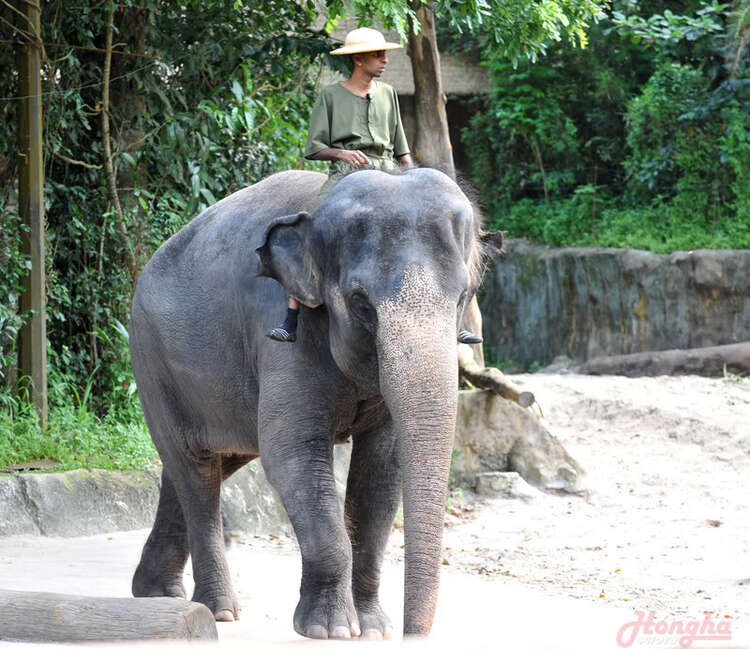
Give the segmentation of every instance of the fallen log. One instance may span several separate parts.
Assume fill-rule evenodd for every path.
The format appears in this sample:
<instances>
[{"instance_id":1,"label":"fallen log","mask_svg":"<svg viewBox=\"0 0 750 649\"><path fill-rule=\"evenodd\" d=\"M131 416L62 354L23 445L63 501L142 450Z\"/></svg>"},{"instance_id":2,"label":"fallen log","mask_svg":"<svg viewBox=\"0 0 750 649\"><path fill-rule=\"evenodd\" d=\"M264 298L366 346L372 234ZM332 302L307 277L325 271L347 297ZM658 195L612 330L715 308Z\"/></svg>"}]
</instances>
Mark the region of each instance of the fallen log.
<instances>
[{"instance_id":1,"label":"fallen log","mask_svg":"<svg viewBox=\"0 0 750 649\"><path fill-rule=\"evenodd\" d=\"M535 401L535 396L530 392L521 390L507 379L498 368L481 366L475 361L472 350L466 345L459 345L458 357L459 361L459 372L461 379L478 388L491 390L503 398L511 400L524 407L530 407Z\"/></svg>"},{"instance_id":2,"label":"fallen log","mask_svg":"<svg viewBox=\"0 0 750 649\"><path fill-rule=\"evenodd\" d=\"M100 598L53 593L0 590L0 641L47 643L136 641L141 640L218 640L215 620L210 610L202 604L173 598Z\"/></svg>"},{"instance_id":3,"label":"fallen log","mask_svg":"<svg viewBox=\"0 0 750 649\"><path fill-rule=\"evenodd\" d=\"M728 373L744 376L750 374L750 342L699 348L636 353L632 354L596 358L571 368L574 373L597 375L609 374L631 377L670 375L698 375L712 377L720 377Z\"/></svg>"}]
</instances>

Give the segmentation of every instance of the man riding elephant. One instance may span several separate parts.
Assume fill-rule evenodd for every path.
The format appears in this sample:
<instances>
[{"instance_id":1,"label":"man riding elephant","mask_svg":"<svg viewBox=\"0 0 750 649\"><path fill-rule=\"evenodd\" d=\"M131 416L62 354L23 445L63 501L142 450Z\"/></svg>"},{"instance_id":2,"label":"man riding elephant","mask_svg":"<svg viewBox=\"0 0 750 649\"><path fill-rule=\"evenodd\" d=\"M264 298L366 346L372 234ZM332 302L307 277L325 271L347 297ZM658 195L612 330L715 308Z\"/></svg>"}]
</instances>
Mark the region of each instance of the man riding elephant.
<instances>
[{"instance_id":1,"label":"man riding elephant","mask_svg":"<svg viewBox=\"0 0 750 649\"><path fill-rule=\"evenodd\" d=\"M329 85L320 94L311 114L305 156L309 159L330 161L329 175L316 200L321 201L341 178L357 169L370 168L390 171L413 166L402 123L397 94L393 88L379 80L389 62L385 51L402 46L387 41L378 31L366 27L353 30L347 34L344 46L331 51L331 55L350 55L352 60L352 73L347 80ZM268 337L281 342L295 342L300 303L296 296L290 296L285 320L282 324L267 331ZM482 343L481 337L462 329L458 334L458 341L470 344Z\"/></svg>"}]
</instances>

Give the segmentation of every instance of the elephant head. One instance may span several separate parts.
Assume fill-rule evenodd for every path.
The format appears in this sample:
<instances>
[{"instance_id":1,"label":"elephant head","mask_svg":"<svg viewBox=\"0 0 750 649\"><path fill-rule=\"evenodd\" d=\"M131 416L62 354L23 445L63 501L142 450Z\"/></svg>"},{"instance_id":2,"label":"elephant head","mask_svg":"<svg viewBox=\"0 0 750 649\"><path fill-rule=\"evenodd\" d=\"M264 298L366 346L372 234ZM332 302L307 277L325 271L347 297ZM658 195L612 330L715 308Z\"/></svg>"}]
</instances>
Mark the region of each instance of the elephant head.
<instances>
[{"instance_id":1,"label":"elephant head","mask_svg":"<svg viewBox=\"0 0 750 649\"><path fill-rule=\"evenodd\" d=\"M325 304L328 312L330 349L337 366L365 393L382 395L399 436L399 454L403 477L406 567L404 632L427 633L433 620L441 561L442 527L457 405L457 332L464 308L477 288L485 255L495 241L483 240L477 211L459 187L445 175L432 169L416 169L393 175L377 171L360 171L341 180L311 216L304 212L278 218L269 225L259 250L263 274L279 281L289 293L309 305Z\"/></svg>"}]
</instances>

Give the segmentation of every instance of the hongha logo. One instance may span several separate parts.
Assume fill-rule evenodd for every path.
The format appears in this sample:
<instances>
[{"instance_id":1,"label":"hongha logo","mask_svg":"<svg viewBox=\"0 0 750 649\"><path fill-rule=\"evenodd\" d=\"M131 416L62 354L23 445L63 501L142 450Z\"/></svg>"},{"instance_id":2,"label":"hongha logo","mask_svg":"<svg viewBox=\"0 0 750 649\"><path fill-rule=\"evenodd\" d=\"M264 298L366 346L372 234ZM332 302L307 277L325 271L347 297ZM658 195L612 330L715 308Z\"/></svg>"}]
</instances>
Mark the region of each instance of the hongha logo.
<instances>
[{"instance_id":1,"label":"hongha logo","mask_svg":"<svg viewBox=\"0 0 750 649\"><path fill-rule=\"evenodd\" d=\"M654 612L636 611L636 620L624 624L617 633L617 646L624 648L632 647L640 637L643 644L654 646L663 642L672 642L677 641L680 647L689 648L696 640L731 640L731 619L715 620L710 612L705 612L703 620L664 620L654 621Z\"/></svg>"}]
</instances>

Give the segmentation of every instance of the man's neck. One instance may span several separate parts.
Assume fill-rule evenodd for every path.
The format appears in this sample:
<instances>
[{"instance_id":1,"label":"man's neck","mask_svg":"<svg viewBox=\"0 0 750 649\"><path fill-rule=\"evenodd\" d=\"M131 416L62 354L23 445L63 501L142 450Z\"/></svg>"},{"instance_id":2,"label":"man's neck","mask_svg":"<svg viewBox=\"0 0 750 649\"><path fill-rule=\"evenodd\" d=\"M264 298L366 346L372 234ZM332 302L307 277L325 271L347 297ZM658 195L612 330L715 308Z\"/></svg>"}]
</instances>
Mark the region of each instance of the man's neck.
<instances>
[{"instance_id":1,"label":"man's neck","mask_svg":"<svg viewBox=\"0 0 750 649\"><path fill-rule=\"evenodd\" d=\"M363 97L374 94L376 84L374 77L364 72L357 68L355 69L350 77L344 84L346 88L355 94Z\"/></svg>"}]
</instances>

